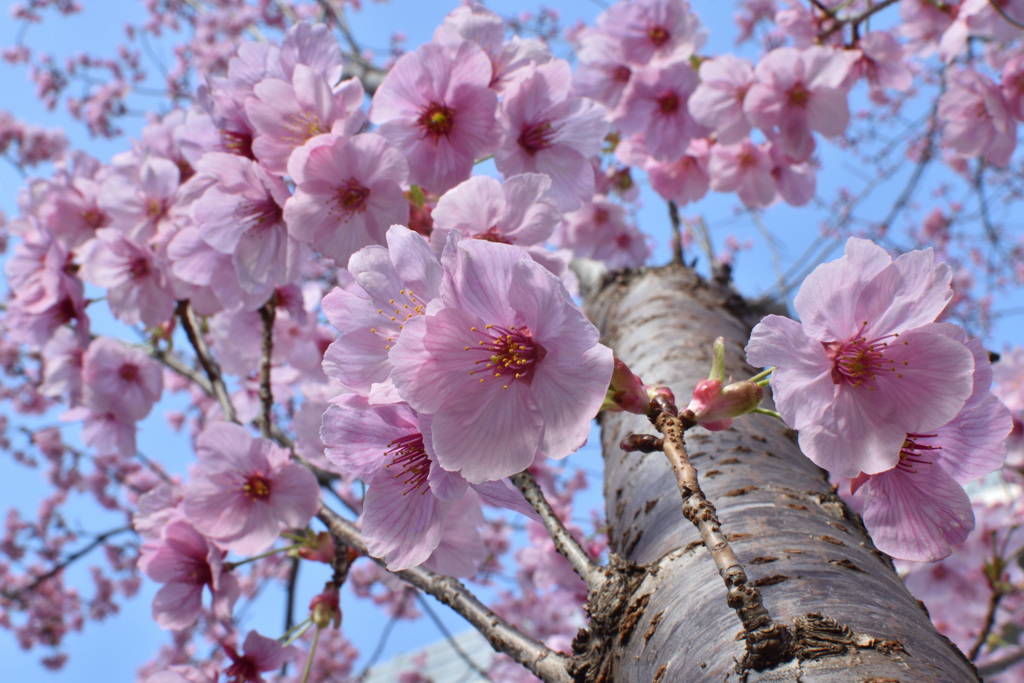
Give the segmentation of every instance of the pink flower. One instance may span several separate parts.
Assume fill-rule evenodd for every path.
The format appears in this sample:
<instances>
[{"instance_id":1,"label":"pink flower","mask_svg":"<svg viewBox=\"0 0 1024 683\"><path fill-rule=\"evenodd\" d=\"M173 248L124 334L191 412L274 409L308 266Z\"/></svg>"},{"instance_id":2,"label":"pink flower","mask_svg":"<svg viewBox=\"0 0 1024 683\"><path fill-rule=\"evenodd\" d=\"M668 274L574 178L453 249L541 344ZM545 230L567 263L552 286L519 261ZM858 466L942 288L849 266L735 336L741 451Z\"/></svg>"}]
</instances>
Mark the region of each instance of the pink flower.
<instances>
[{"instance_id":1,"label":"pink flower","mask_svg":"<svg viewBox=\"0 0 1024 683\"><path fill-rule=\"evenodd\" d=\"M391 353L393 381L399 393L417 412L433 415L432 446L440 466L475 483L493 481L525 469L539 454L561 459L585 443L591 417L600 409L614 364L610 350L598 343L598 333L573 303L558 280L516 247L477 240L460 241L450 259L441 293L442 306L434 313L409 320Z\"/></svg>"},{"instance_id":2,"label":"pink flower","mask_svg":"<svg viewBox=\"0 0 1024 683\"><path fill-rule=\"evenodd\" d=\"M441 265L422 236L397 224L387 231L387 249L376 245L364 248L353 255L348 265L355 282L347 288L335 288L323 298L322 309L327 319L342 335L328 347L323 360L324 372L349 390L368 397L374 403L389 403L399 401L390 378L393 366L388 356L409 320L426 312L427 305L438 297L442 274Z\"/></svg>"},{"instance_id":3,"label":"pink flower","mask_svg":"<svg viewBox=\"0 0 1024 683\"><path fill-rule=\"evenodd\" d=\"M146 417L160 397L163 389L162 368L142 350L126 347L116 340L106 337L99 337L90 344L82 360L83 405L98 414L110 413L127 422L136 422Z\"/></svg>"},{"instance_id":4,"label":"pink flower","mask_svg":"<svg viewBox=\"0 0 1024 683\"><path fill-rule=\"evenodd\" d=\"M441 194L470 176L474 160L492 152L496 143L495 112L498 97L489 87L492 71L490 60L481 48L470 42L463 42L451 58L444 47L434 44L423 45L416 52L403 55L392 68L374 96L370 114L371 121L379 126L378 132L389 139L409 160L410 181L434 193Z\"/></svg>"},{"instance_id":5,"label":"pink flower","mask_svg":"<svg viewBox=\"0 0 1024 683\"><path fill-rule=\"evenodd\" d=\"M552 179L551 197L562 211L578 207L580 200L593 196L594 178L590 159L599 152L609 126L603 109L591 100L574 96L571 91L571 73L568 63L561 59L538 66L533 73L519 80L506 91L499 112L502 133L500 145L494 156L497 169L507 176L531 172L548 174Z\"/></svg>"},{"instance_id":6,"label":"pink flower","mask_svg":"<svg viewBox=\"0 0 1024 683\"><path fill-rule=\"evenodd\" d=\"M154 581L165 584L154 597L152 612L157 624L163 629L183 629L192 626L198 618L201 611L202 589L208 586L212 595L212 609L218 619L229 620L240 591L237 579L223 568L224 553L185 521L177 520L167 525L160 541L148 541L142 545L138 565L141 570Z\"/></svg>"},{"instance_id":7,"label":"pink flower","mask_svg":"<svg viewBox=\"0 0 1024 683\"><path fill-rule=\"evenodd\" d=\"M233 663L224 670L228 683L261 683L265 681L261 673L278 670L288 661L300 655L301 651L295 645L284 646L279 641L262 636L255 631L249 631L243 645L244 655L240 655L235 648L225 643L221 645Z\"/></svg>"},{"instance_id":8,"label":"pink flower","mask_svg":"<svg viewBox=\"0 0 1024 683\"><path fill-rule=\"evenodd\" d=\"M707 167L711 189L720 192L736 192L741 201L748 207L764 207L771 203L776 195L776 185L773 175L774 166L770 155L763 146L756 145L748 138L735 145L716 145L712 146Z\"/></svg>"},{"instance_id":9,"label":"pink flower","mask_svg":"<svg viewBox=\"0 0 1024 683\"><path fill-rule=\"evenodd\" d=\"M815 463L839 476L854 477L861 473L876 474L897 466L900 449L908 433L925 434L949 422L962 408L972 389L974 361L970 351L960 342L924 326L934 320L951 298L951 269L944 262L935 266L932 250L910 252L893 261L885 250L866 240L851 238L841 259L819 266L807 277L793 303L802 323L772 314L755 326L747 350L748 360L755 366L777 366L770 379L775 401L785 423L798 430L801 449Z\"/></svg>"},{"instance_id":10,"label":"pink flower","mask_svg":"<svg viewBox=\"0 0 1024 683\"><path fill-rule=\"evenodd\" d=\"M131 325L141 322L148 328L158 325L173 315L174 300L167 284L163 266L157 259L151 249L124 235L114 228L103 228L96 231L96 237L82 246L80 276L86 281L101 287L108 288L107 299L111 311L119 320Z\"/></svg>"},{"instance_id":11,"label":"pink flower","mask_svg":"<svg viewBox=\"0 0 1024 683\"><path fill-rule=\"evenodd\" d=\"M364 95L362 86L358 79L347 80L333 89L321 74L302 64L296 64L290 82L273 78L264 79L254 87L254 96L245 102L246 112L257 134L253 144L253 151L258 159L271 172L284 175L292 152L313 137L330 132L336 128L339 133L354 134L366 118L359 109Z\"/></svg>"},{"instance_id":12,"label":"pink flower","mask_svg":"<svg viewBox=\"0 0 1024 683\"><path fill-rule=\"evenodd\" d=\"M638 0L634 2L619 2L613 5L598 18L598 25L611 36L621 41L623 54L634 65L643 65L653 61L669 61L680 58L687 59L703 44L705 36L699 25L697 17L690 13L688 3L683 0Z\"/></svg>"},{"instance_id":13,"label":"pink flower","mask_svg":"<svg viewBox=\"0 0 1024 683\"><path fill-rule=\"evenodd\" d=\"M778 140L784 151L796 161L807 160L814 150L815 144L811 131L815 130L828 137L840 136L846 129L850 116L843 84L856 56L852 53L817 46L799 50L792 48L779 48L771 52L760 61L755 69L756 82L748 90L743 106L746 116L753 124L766 131L779 130Z\"/></svg>"},{"instance_id":14,"label":"pink flower","mask_svg":"<svg viewBox=\"0 0 1024 683\"><path fill-rule=\"evenodd\" d=\"M101 185L98 197L98 207L109 217L111 227L142 243L171 228L168 211L171 206L180 183L180 170L174 162L160 157L148 157L136 165L126 166L107 177Z\"/></svg>"},{"instance_id":15,"label":"pink flower","mask_svg":"<svg viewBox=\"0 0 1024 683\"><path fill-rule=\"evenodd\" d=\"M406 404L370 406L362 397L348 396L337 401L324 414L321 437L327 446L325 453L341 470L362 478L368 486L362 509L362 530L371 556L386 559L388 569L396 571L424 563L437 551L445 535L452 536L450 526L459 527L448 518L453 509L460 508L462 516L483 519L475 493L504 507L532 513L522 496L504 482L494 481L470 484L458 474L446 471L439 466L431 447L431 416L419 416ZM472 555L483 548L474 523L462 549ZM475 566L462 573L448 562L448 575L473 575Z\"/></svg>"},{"instance_id":16,"label":"pink flower","mask_svg":"<svg viewBox=\"0 0 1024 683\"><path fill-rule=\"evenodd\" d=\"M354 253L364 246L383 243L385 233L392 224L407 224L409 215L408 203L403 196L402 187L408 180L409 167L403 155L384 138L374 134L361 134L353 137L325 136L314 139L292 155L288 170L297 184L295 194L285 203L284 216L289 232L295 239L312 243L314 247L339 264L345 264Z\"/></svg>"},{"instance_id":17,"label":"pink flower","mask_svg":"<svg viewBox=\"0 0 1024 683\"><path fill-rule=\"evenodd\" d=\"M288 452L266 440L254 438L241 426L229 423L216 423L200 433L195 442L199 465L191 471L191 483L185 495L184 506L186 515L195 527L212 538L220 545L243 555L257 554L271 546L279 535L281 528L300 528L306 525L318 508L319 488L314 475L303 465L290 462Z\"/></svg>"},{"instance_id":18,"label":"pink flower","mask_svg":"<svg viewBox=\"0 0 1024 683\"><path fill-rule=\"evenodd\" d=\"M486 176L476 176L462 183L440 197L431 215L435 225L429 239L436 253L441 253L451 229L459 231L464 238L482 239L525 247L542 243L548 239L561 221L562 215L551 200L545 198L551 183L550 177L539 174L522 174L507 178L504 183Z\"/></svg>"},{"instance_id":19,"label":"pink flower","mask_svg":"<svg viewBox=\"0 0 1024 683\"><path fill-rule=\"evenodd\" d=\"M553 55L541 41L514 36L505 41L506 24L503 18L481 4L473 3L456 8L448 14L442 24L434 32L434 42L445 46L455 54L462 42L467 41L477 44L485 51L492 65L490 87L499 93L503 92L512 82L526 73L533 67L551 60Z\"/></svg>"},{"instance_id":20,"label":"pink flower","mask_svg":"<svg viewBox=\"0 0 1024 683\"><path fill-rule=\"evenodd\" d=\"M657 66L646 67L635 73L627 90L619 104L614 122L621 132L627 135L643 132L647 151L650 156L660 160L675 160L684 153L691 139L705 136L708 130L693 119L687 107L688 100L698 83L697 75L687 61L677 61Z\"/></svg>"},{"instance_id":21,"label":"pink flower","mask_svg":"<svg viewBox=\"0 0 1024 683\"><path fill-rule=\"evenodd\" d=\"M573 82L576 90L579 94L596 100L611 110L616 107L632 76L632 69L622 53L622 45L618 40L596 29L586 28L580 34L576 54L579 64L573 74Z\"/></svg>"},{"instance_id":22,"label":"pink flower","mask_svg":"<svg viewBox=\"0 0 1024 683\"><path fill-rule=\"evenodd\" d=\"M1010 115L999 88L987 77L972 70L962 69L951 74L949 86L939 99L937 115L943 126L943 143L954 150L958 155L967 157L982 156L988 163L1004 168L1009 162L1015 148L1017 123Z\"/></svg>"},{"instance_id":23,"label":"pink flower","mask_svg":"<svg viewBox=\"0 0 1024 683\"><path fill-rule=\"evenodd\" d=\"M965 342L975 357L975 370L972 394L954 420L928 433L908 433L899 451L899 462L893 469L873 475L863 475L854 482L855 487L863 485L865 492L863 519L876 547L894 557L910 560L935 561L951 554L952 546L963 542L974 527L972 506L961 485L998 469L1005 459L1004 438L1013 425L1009 412L989 390L993 374L986 353L979 340ZM932 324L928 328L962 342L966 341L963 330L951 324Z\"/></svg>"},{"instance_id":24,"label":"pink flower","mask_svg":"<svg viewBox=\"0 0 1024 683\"><path fill-rule=\"evenodd\" d=\"M702 62L699 69L700 83L687 101L690 113L697 122L714 130L718 143L731 144L739 142L750 133L751 125L743 111L743 103L747 93L754 81L754 69L748 62L727 54Z\"/></svg>"},{"instance_id":25,"label":"pink flower","mask_svg":"<svg viewBox=\"0 0 1024 683\"><path fill-rule=\"evenodd\" d=\"M710 186L710 177L708 171L708 163L710 156L710 148L706 139L697 139L690 142L685 154L673 161L663 162L651 160L644 164L644 169L647 173L652 188L664 199L674 201L681 206L699 200L705 196Z\"/></svg>"},{"instance_id":26,"label":"pink flower","mask_svg":"<svg viewBox=\"0 0 1024 683\"><path fill-rule=\"evenodd\" d=\"M642 265L650 254L645 236L631 223L627 222L624 208L606 197L595 196L578 210L567 214L553 241L559 246L571 249L575 256L604 262L609 269L633 268Z\"/></svg>"},{"instance_id":27,"label":"pink flower","mask_svg":"<svg viewBox=\"0 0 1024 683\"><path fill-rule=\"evenodd\" d=\"M891 33L884 31L871 31L860 38L858 45L861 51L861 57L853 66L851 73L866 79L875 98L875 91L888 88L902 92L910 89L913 84L913 74L904 62L903 48Z\"/></svg>"}]
</instances>

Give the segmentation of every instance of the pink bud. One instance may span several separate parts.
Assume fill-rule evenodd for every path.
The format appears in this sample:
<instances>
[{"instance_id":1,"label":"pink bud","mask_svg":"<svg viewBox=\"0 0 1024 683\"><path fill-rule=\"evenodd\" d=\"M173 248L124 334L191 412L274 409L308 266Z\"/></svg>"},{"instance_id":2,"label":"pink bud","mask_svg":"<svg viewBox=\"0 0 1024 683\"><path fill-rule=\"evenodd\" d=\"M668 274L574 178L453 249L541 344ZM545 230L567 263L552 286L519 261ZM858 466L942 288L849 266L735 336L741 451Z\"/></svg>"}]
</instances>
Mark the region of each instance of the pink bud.
<instances>
[{"instance_id":1,"label":"pink bud","mask_svg":"<svg viewBox=\"0 0 1024 683\"><path fill-rule=\"evenodd\" d=\"M326 628L332 621L335 628L340 627L341 617L341 612L339 600L339 594L337 590L333 588L329 588L317 595L311 600L310 607L312 613L311 618L318 628Z\"/></svg>"},{"instance_id":2,"label":"pink bud","mask_svg":"<svg viewBox=\"0 0 1024 683\"><path fill-rule=\"evenodd\" d=\"M692 414L694 420L710 431L720 431L730 427L734 418L751 412L761 405L764 395L762 387L748 380L738 382L722 387L722 382L716 379L707 379L699 381L693 393L693 398L683 413Z\"/></svg>"}]
</instances>

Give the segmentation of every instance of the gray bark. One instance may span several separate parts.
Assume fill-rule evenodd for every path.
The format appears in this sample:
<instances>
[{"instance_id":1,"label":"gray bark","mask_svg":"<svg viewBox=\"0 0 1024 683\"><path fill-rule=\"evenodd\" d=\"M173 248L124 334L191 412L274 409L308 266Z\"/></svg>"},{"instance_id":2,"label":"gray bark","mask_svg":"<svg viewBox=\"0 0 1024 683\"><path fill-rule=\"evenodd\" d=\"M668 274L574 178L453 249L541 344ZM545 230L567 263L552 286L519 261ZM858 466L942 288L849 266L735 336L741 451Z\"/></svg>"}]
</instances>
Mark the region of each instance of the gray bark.
<instances>
[{"instance_id":1,"label":"gray bark","mask_svg":"<svg viewBox=\"0 0 1024 683\"><path fill-rule=\"evenodd\" d=\"M590 664L577 672L577 679L630 682L748 681L977 681L976 670L953 645L933 628L921 604L906 591L887 557L873 547L857 516L838 499L823 472L800 453L795 434L776 419L756 414L739 419L731 430L713 433L696 426L684 438L707 498L717 507L722 528L773 618L795 630L798 657L762 672L741 670L745 651L741 622L726 602L726 589L696 531L680 514L680 495L664 454L623 453L617 444L630 433L657 433L644 417L616 412L602 419L607 514L615 580L590 600L591 626L575 643ZM713 339L726 338L726 374L742 380L758 371L745 365L743 349L755 318L728 289L704 282L687 269L673 266L624 274L588 296L587 310L609 346L646 382L667 384L683 408L696 381L708 374Z\"/></svg>"}]
</instances>

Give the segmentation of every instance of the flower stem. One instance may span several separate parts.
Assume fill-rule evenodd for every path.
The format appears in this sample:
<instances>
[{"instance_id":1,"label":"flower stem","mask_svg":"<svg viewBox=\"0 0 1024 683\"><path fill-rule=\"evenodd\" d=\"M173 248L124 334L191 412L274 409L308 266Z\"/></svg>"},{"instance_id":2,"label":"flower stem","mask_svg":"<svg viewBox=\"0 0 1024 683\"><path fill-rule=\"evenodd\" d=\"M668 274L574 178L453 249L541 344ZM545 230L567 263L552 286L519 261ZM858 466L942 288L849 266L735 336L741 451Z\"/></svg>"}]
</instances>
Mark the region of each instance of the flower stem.
<instances>
[{"instance_id":1,"label":"flower stem","mask_svg":"<svg viewBox=\"0 0 1024 683\"><path fill-rule=\"evenodd\" d=\"M767 409L762 408L758 407L752 412L763 414L782 420L781 416L778 412Z\"/></svg>"},{"instance_id":2,"label":"flower stem","mask_svg":"<svg viewBox=\"0 0 1024 683\"><path fill-rule=\"evenodd\" d=\"M311 668L314 655L317 645L321 628L318 626L314 634L313 641L311 645L301 680L301 683L307 683Z\"/></svg>"},{"instance_id":3,"label":"flower stem","mask_svg":"<svg viewBox=\"0 0 1024 683\"><path fill-rule=\"evenodd\" d=\"M304 634L313 624L312 618L308 618L294 627L293 627L291 635L283 642L284 647L290 645L303 636Z\"/></svg>"},{"instance_id":4,"label":"flower stem","mask_svg":"<svg viewBox=\"0 0 1024 683\"><path fill-rule=\"evenodd\" d=\"M748 380L756 383L760 386L767 386L767 380L776 368L773 366L762 371L762 372L753 376Z\"/></svg>"},{"instance_id":5,"label":"flower stem","mask_svg":"<svg viewBox=\"0 0 1024 683\"><path fill-rule=\"evenodd\" d=\"M298 544L286 547L275 548L255 556L250 557L236 562L231 562L225 563L230 571L238 567L273 555L285 551L289 551L299 549L305 546L305 544Z\"/></svg>"}]
</instances>

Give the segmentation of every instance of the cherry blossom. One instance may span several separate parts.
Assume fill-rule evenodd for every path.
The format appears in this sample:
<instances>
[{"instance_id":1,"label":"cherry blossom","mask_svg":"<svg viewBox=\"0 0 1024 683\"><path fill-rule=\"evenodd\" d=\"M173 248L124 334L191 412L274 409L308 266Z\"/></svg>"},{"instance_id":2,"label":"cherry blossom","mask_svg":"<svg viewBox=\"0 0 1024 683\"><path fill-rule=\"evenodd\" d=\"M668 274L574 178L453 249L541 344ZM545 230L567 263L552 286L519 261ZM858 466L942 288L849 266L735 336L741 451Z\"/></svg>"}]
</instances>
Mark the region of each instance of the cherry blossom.
<instances>
[{"instance_id":1,"label":"cherry blossom","mask_svg":"<svg viewBox=\"0 0 1024 683\"><path fill-rule=\"evenodd\" d=\"M561 459L584 444L591 419L603 401L612 369L612 352L598 343L598 333L571 301L560 282L516 247L477 240L460 241L446 269L439 311L409 320L390 356L395 367L391 375L399 394L418 412L433 415L431 444L441 468L460 473L472 484L496 480L525 469L539 455Z\"/></svg>"},{"instance_id":2,"label":"cherry blossom","mask_svg":"<svg viewBox=\"0 0 1024 683\"><path fill-rule=\"evenodd\" d=\"M798 430L801 449L816 464L840 476L854 477L861 473L876 474L896 467L907 433L926 434L951 421L962 408L972 390L973 356L964 344L928 327L952 296L950 267L944 263L935 264L931 250L909 252L893 261L885 250L869 241L851 237L842 258L818 267L808 276L793 302L802 322L770 314L753 329L746 357L754 366L777 366L770 381L778 410L788 425Z\"/></svg>"},{"instance_id":3,"label":"cherry blossom","mask_svg":"<svg viewBox=\"0 0 1024 683\"><path fill-rule=\"evenodd\" d=\"M149 541L143 544L139 560L139 568L155 581L165 585L157 592L153 602L153 616L159 626L166 629L184 629L195 623L201 613L203 588L208 586L212 595L212 607L214 615L222 620L230 618L233 606L240 593L238 583L234 576L225 570L223 563L224 552L182 519L169 523L158 541Z\"/></svg>"},{"instance_id":4,"label":"cherry blossom","mask_svg":"<svg viewBox=\"0 0 1024 683\"><path fill-rule=\"evenodd\" d=\"M474 161L492 152L496 141L494 113L497 102L496 94L489 88L492 72L491 62L481 48L470 42L463 42L452 57L441 45L427 44L399 59L375 93L369 119L379 126L378 132L389 140L408 158L410 181L436 193L442 193L469 177Z\"/></svg>"}]
</instances>

